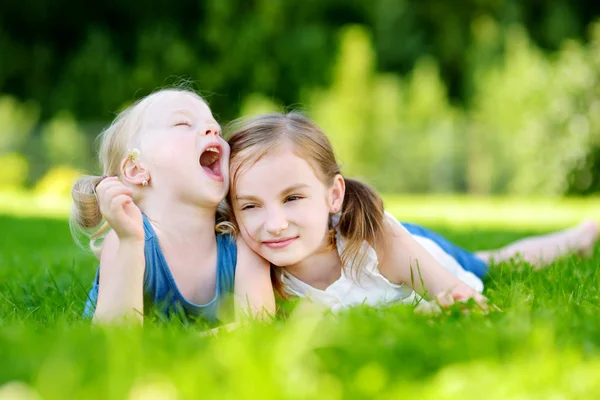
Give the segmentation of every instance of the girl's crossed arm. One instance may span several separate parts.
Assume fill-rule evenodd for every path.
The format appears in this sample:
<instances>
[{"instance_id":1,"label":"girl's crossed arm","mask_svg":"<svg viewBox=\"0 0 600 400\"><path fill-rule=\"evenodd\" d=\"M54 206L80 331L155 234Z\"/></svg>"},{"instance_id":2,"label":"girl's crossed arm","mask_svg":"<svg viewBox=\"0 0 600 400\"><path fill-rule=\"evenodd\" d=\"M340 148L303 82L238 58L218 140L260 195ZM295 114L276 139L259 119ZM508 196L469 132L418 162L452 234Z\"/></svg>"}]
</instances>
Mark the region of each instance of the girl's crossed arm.
<instances>
[{"instance_id":1,"label":"girl's crossed arm","mask_svg":"<svg viewBox=\"0 0 600 400\"><path fill-rule=\"evenodd\" d=\"M202 336L214 335L224 331L231 331L239 328L240 322L249 318L255 318L268 320L275 314L276 308L274 293L271 281L270 270L270 264L248 247L245 241L240 237L237 238L237 262L234 285L234 298L236 318L236 322L226 324L202 333Z\"/></svg>"},{"instance_id":2,"label":"girl's crossed arm","mask_svg":"<svg viewBox=\"0 0 600 400\"><path fill-rule=\"evenodd\" d=\"M268 319L275 314L275 302L274 293L271 281L270 270L270 264L251 249L241 237L237 238L237 261L234 292L236 315L237 320L249 316Z\"/></svg>"}]
</instances>

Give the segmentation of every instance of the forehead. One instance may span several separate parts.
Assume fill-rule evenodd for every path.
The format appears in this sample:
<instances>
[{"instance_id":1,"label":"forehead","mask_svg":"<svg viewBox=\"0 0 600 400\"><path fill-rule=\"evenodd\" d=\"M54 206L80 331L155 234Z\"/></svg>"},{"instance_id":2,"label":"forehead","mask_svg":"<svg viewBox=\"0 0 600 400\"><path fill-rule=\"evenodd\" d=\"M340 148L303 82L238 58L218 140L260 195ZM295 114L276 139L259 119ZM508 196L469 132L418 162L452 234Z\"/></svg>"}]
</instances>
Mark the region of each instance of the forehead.
<instances>
[{"instance_id":1,"label":"forehead","mask_svg":"<svg viewBox=\"0 0 600 400\"><path fill-rule=\"evenodd\" d=\"M311 186L318 185L320 182L310 164L293 152L289 145L271 151L253 164L242 168L235 182L236 192L247 194L260 194L257 192L277 192L282 189L298 184L305 184Z\"/></svg>"},{"instance_id":2,"label":"forehead","mask_svg":"<svg viewBox=\"0 0 600 400\"><path fill-rule=\"evenodd\" d=\"M164 92L156 94L156 97L149 99L150 103L147 108L148 119L150 120L167 116L176 112L191 113L207 118L212 118L212 114L210 109L206 103L200 98L190 93L171 91L173 92Z\"/></svg>"}]
</instances>

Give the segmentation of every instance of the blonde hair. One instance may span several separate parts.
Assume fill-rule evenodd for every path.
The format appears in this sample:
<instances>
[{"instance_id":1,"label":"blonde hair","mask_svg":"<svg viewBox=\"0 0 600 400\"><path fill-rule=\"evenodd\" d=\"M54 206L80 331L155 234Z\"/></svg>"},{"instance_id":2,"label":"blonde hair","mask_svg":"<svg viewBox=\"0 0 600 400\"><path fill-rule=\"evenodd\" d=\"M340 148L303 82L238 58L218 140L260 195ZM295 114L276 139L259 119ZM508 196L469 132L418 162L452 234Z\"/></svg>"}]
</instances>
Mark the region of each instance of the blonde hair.
<instances>
[{"instance_id":1,"label":"blonde hair","mask_svg":"<svg viewBox=\"0 0 600 400\"><path fill-rule=\"evenodd\" d=\"M293 151L311 165L319 179L327 186L332 185L336 175L341 174L341 169L336 160L330 141L320 128L308 118L296 112L286 114L276 113L264 115L251 119L240 119L232 123L231 128L232 133L228 140L231 149L230 164L231 189L228 198L229 206L232 207L231 200L235 194L235 183L238 176L268 153L284 143L292 145ZM337 227L347 243L341 255L343 266L349 266L350 272L362 264L362 259L365 255L362 249L365 241L373 247L383 240L384 209L382 200L375 190L366 184L353 179L345 179L346 190L340 218ZM276 278L273 283L278 292L282 295L281 282ZM335 229L330 230L331 245L335 249ZM229 218L234 221L233 216Z\"/></svg>"},{"instance_id":2,"label":"blonde hair","mask_svg":"<svg viewBox=\"0 0 600 400\"><path fill-rule=\"evenodd\" d=\"M108 127L98 136L99 145L98 158L104 176L121 176L121 163L137 140L142 128L144 118L149 107L160 97L169 93L182 93L191 95L204 101L199 95L189 89L162 89L140 99L120 113ZM95 189L101 180L101 176L84 175L77 180L72 189L72 195L73 203L70 218L70 225L72 234L75 240L80 243L79 237L81 233L89 238L89 244L91 249L95 254L99 254L102 245L98 243L110 229L109 225L104 221L100 211Z\"/></svg>"}]
</instances>

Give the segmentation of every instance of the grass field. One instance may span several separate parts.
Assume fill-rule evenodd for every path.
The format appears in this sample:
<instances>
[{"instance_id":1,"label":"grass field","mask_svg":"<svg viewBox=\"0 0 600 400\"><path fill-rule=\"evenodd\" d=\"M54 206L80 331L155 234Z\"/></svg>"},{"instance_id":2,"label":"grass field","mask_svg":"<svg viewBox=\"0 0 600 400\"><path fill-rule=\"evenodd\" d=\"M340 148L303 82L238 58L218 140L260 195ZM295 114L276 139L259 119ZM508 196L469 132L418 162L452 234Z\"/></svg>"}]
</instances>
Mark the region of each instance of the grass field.
<instances>
[{"instance_id":1,"label":"grass field","mask_svg":"<svg viewBox=\"0 0 600 400\"><path fill-rule=\"evenodd\" d=\"M324 318L299 304L290 317L213 337L201 337L197 327L172 324L140 327L96 328L79 318L96 266L94 258L73 244L66 221L64 204L30 212L34 200L0 195L0 322L0 399L33 398L40 399L175 399L194 398L221 399L396 398L419 399L589 399L600 398L600 251L586 261L571 256L538 273L523 265L505 264L494 268L486 280L486 295L504 311L486 316L453 312L437 316L416 315L409 307L397 306L384 309L358 308ZM430 199L387 197L387 208L402 219L425 223L470 250L499 246L526 235L572 224L588 214L600 220L598 200L551 201L495 200L444 198Z\"/></svg>"}]
</instances>

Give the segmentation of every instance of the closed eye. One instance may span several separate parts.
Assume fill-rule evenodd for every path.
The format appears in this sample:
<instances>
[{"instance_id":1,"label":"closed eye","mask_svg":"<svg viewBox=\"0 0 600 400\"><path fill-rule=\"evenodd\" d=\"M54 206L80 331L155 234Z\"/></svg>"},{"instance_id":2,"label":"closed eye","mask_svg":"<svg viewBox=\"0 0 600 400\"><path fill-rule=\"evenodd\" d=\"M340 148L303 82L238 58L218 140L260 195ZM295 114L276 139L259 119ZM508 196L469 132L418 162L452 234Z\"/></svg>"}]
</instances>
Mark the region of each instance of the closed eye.
<instances>
[{"instance_id":1,"label":"closed eye","mask_svg":"<svg viewBox=\"0 0 600 400\"><path fill-rule=\"evenodd\" d=\"M241 210L244 211L256 208L256 206L252 204L249 204L241 206Z\"/></svg>"},{"instance_id":2,"label":"closed eye","mask_svg":"<svg viewBox=\"0 0 600 400\"><path fill-rule=\"evenodd\" d=\"M176 123L173 125L176 127L184 126L189 127L191 127L191 123L188 121L180 121Z\"/></svg>"},{"instance_id":3,"label":"closed eye","mask_svg":"<svg viewBox=\"0 0 600 400\"><path fill-rule=\"evenodd\" d=\"M285 202L287 202L299 200L304 198L303 196L297 195L291 195L286 197Z\"/></svg>"}]
</instances>

